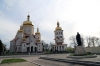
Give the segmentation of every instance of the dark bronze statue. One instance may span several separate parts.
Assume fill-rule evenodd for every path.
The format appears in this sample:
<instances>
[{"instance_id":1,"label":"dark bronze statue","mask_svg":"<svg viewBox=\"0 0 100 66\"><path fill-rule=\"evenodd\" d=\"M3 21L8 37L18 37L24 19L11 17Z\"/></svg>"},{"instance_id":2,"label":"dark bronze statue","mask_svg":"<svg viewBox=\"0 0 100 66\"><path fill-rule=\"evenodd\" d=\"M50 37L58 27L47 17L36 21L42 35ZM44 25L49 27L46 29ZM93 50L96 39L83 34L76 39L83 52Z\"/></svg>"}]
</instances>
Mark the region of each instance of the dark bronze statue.
<instances>
[{"instance_id":1,"label":"dark bronze statue","mask_svg":"<svg viewBox=\"0 0 100 66\"><path fill-rule=\"evenodd\" d=\"M80 32L77 32L76 39L78 46L82 46L81 37L79 33Z\"/></svg>"}]
</instances>

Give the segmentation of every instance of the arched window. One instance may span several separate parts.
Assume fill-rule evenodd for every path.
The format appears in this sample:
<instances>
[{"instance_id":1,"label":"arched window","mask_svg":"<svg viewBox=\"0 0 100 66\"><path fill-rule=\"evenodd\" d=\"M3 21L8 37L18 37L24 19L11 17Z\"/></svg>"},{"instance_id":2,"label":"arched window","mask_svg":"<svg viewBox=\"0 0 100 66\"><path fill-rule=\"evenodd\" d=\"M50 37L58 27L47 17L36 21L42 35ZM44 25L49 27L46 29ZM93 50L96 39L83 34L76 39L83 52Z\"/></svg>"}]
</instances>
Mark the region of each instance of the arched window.
<instances>
[{"instance_id":1,"label":"arched window","mask_svg":"<svg viewBox=\"0 0 100 66\"><path fill-rule=\"evenodd\" d=\"M25 43L24 46L25 48Z\"/></svg>"},{"instance_id":2,"label":"arched window","mask_svg":"<svg viewBox=\"0 0 100 66\"><path fill-rule=\"evenodd\" d=\"M62 31L61 34L62 36Z\"/></svg>"}]
</instances>

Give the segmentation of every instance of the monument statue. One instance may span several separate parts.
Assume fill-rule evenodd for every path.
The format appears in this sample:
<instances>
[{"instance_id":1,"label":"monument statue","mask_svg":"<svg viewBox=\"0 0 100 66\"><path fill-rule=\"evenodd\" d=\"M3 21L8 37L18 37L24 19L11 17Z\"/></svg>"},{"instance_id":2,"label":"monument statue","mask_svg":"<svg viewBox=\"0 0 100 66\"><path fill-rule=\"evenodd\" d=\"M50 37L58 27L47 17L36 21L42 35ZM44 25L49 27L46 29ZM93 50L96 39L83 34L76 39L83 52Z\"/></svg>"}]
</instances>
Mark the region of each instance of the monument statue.
<instances>
[{"instance_id":1,"label":"monument statue","mask_svg":"<svg viewBox=\"0 0 100 66\"><path fill-rule=\"evenodd\" d=\"M79 33L80 32L77 32L76 39L78 46L82 46L81 37Z\"/></svg>"},{"instance_id":2,"label":"monument statue","mask_svg":"<svg viewBox=\"0 0 100 66\"><path fill-rule=\"evenodd\" d=\"M85 48L82 46L81 36L80 36L79 32L77 32L76 39L78 46L76 46L75 53L75 55L82 55L86 54Z\"/></svg>"}]
</instances>

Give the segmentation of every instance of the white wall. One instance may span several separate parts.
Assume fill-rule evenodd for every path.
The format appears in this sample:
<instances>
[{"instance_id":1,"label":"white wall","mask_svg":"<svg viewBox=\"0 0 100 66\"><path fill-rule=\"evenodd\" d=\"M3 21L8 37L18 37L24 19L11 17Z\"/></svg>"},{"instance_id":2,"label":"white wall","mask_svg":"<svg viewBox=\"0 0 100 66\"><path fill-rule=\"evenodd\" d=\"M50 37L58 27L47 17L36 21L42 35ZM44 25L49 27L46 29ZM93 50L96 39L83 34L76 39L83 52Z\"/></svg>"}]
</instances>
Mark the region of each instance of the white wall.
<instances>
[{"instance_id":1,"label":"white wall","mask_svg":"<svg viewBox=\"0 0 100 66\"><path fill-rule=\"evenodd\" d=\"M27 52L27 47L26 43L22 43L22 52Z\"/></svg>"},{"instance_id":2,"label":"white wall","mask_svg":"<svg viewBox=\"0 0 100 66\"><path fill-rule=\"evenodd\" d=\"M24 33L20 32L17 34L17 38L23 38L23 34Z\"/></svg>"},{"instance_id":3,"label":"white wall","mask_svg":"<svg viewBox=\"0 0 100 66\"><path fill-rule=\"evenodd\" d=\"M58 41L56 42L62 42L63 43L64 42L63 37L64 39L63 34L63 30L59 30L55 31L54 35L55 33L55 39ZM59 37L62 36L62 38L58 39L56 39L56 37ZM61 33L62 33L62 34L61 35Z\"/></svg>"},{"instance_id":4,"label":"white wall","mask_svg":"<svg viewBox=\"0 0 100 66\"><path fill-rule=\"evenodd\" d=\"M18 46L17 47L17 52L21 52L22 50L22 46L20 45Z\"/></svg>"},{"instance_id":5,"label":"white wall","mask_svg":"<svg viewBox=\"0 0 100 66\"><path fill-rule=\"evenodd\" d=\"M31 50L32 45L33 47L33 53L35 51L35 47L37 47L37 45L33 42L31 42L30 45L30 52Z\"/></svg>"},{"instance_id":6,"label":"white wall","mask_svg":"<svg viewBox=\"0 0 100 66\"><path fill-rule=\"evenodd\" d=\"M24 33L29 34L34 34L34 26L27 25L22 27L24 28L23 29Z\"/></svg>"},{"instance_id":7,"label":"white wall","mask_svg":"<svg viewBox=\"0 0 100 66\"><path fill-rule=\"evenodd\" d=\"M10 52L15 52L15 41L11 41L10 44Z\"/></svg>"},{"instance_id":8,"label":"white wall","mask_svg":"<svg viewBox=\"0 0 100 66\"><path fill-rule=\"evenodd\" d=\"M57 46L58 47L58 51L65 51L65 50L67 46L67 44L63 44L61 45L54 45L52 46L53 50L53 51L57 50Z\"/></svg>"}]
</instances>

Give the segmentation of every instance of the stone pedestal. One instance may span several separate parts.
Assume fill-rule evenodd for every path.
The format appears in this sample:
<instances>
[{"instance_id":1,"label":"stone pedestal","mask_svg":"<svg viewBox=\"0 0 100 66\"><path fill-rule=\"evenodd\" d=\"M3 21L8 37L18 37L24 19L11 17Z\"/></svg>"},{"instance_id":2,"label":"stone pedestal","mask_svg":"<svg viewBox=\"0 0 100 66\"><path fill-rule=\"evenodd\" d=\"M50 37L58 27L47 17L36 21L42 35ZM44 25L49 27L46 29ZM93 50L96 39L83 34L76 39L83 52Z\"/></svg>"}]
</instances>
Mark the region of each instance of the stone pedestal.
<instances>
[{"instance_id":1,"label":"stone pedestal","mask_svg":"<svg viewBox=\"0 0 100 66\"><path fill-rule=\"evenodd\" d=\"M76 46L75 53L75 55L82 55L86 54L85 48L82 46Z\"/></svg>"}]
</instances>

